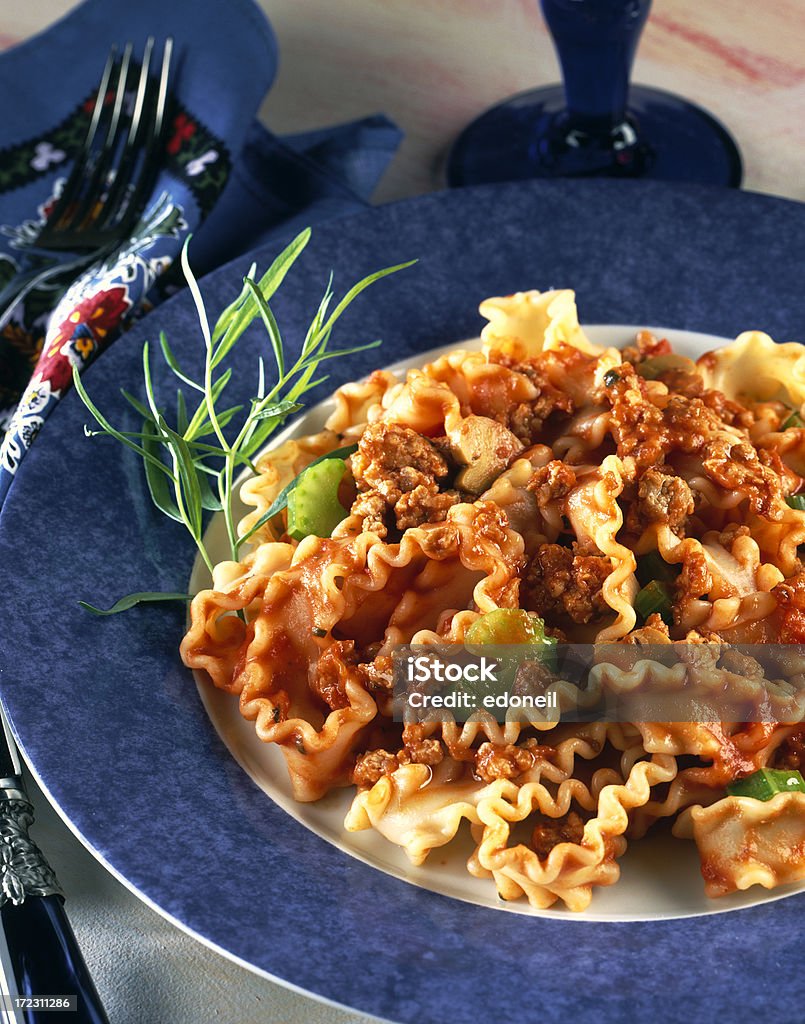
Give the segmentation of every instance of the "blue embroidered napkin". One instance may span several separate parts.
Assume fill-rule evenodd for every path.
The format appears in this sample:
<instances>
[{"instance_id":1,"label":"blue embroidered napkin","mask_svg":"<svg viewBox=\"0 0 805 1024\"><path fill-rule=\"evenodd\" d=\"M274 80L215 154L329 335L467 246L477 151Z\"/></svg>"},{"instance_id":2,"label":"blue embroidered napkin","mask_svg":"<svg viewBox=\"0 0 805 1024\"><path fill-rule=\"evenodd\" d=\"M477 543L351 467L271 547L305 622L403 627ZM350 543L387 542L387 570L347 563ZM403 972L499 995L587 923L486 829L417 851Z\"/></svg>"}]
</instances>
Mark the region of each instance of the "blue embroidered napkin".
<instances>
[{"instance_id":1,"label":"blue embroidered napkin","mask_svg":"<svg viewBox=\"0 0 805 1024\"><path fill-rule=\"evenodd\" d=\"M167 136L166 161L142 220L119 250L71 284L54 309L54 292L34 292L18 306L0 338L0 506L26 451L57 401L71 383L73 366L81 370L103 350L132 319L156 303L181 278L169 272L189 232L193 232L192 261L197 276L258 244L275 232L363 208L399 142L401 133L383 116L279 140L253 119L278 65L276 43L268 21L253 0L201 3L196 0L139 0L135 5L112 0L88 0L80 7L39 36L0 56L0 93L4 98L0 137L0 290L14 274L20 255L18 243L44 219L70 171L70 158L84 139L104 61L112 43L132 42L139 55L148 36L173 37L177 59L172 113Z\"/></svg>"}]
</instances>

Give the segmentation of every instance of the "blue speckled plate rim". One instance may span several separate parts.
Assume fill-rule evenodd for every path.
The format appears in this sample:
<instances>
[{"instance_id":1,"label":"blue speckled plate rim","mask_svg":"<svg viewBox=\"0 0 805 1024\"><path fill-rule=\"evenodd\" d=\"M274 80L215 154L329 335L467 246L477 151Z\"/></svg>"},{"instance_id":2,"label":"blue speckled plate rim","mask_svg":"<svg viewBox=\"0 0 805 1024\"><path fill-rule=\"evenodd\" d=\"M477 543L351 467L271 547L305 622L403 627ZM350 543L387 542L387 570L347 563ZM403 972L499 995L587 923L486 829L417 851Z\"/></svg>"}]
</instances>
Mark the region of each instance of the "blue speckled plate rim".
<instances>
[{"instance_id":1,"label":"blue speckled plate rim","mask_svg":"<svg viewBox=\"0 0 805 1024\"><path fill-rule=\"evenodd\" d=\"M96 853L149 902L212 946L300 990L398 1022L466 1022L537 1013L542 1021L626 1021L651 1013L658 1021L681 1021L729 1007L733 1021L749 1021L774 1006L779 1019L796 1019L803 984L779 966L797 962L802 895L735 913L687 920L617 924L549 920L497 912L429 893L374 870L316 837L266 799L229 757L202 710L191 677L177 658L184 610L167 606L138 609L111 619L92 618L76 607L78 597L104 603L134 589L182 589L192 561L192 546L149 507L135 459L108 442L83 440L84 410L72 394L63 401L23 464L0 519L0 563L5 569L0 608L6 626L0 639L0 687L31 765L73 828ZM319 226L308 251L275 303L280 322L295 336L334 267L338 289L382 265L419 256L419 266L378 284L345 318L341 340L385 338L383 350L349 359L319 394L372 368L477 332L479 299L528 287L572 286L586 322L646 322L729 336L752 326L782 339L805 338L805 206L768 197L690 186L599 181L536 183L436 194ZM121 407L115 388L138 382L141 344L164 328L181 360L192 367L199 340L189 296L182 293L131 330L86 375L89 392L107 412ZM265 268L280 243L236 261L204 279L204 293L214 310L230 300L252 259ZM244 362L257 359L257 335L247 340Z\"/></svg>"}]
</instances>

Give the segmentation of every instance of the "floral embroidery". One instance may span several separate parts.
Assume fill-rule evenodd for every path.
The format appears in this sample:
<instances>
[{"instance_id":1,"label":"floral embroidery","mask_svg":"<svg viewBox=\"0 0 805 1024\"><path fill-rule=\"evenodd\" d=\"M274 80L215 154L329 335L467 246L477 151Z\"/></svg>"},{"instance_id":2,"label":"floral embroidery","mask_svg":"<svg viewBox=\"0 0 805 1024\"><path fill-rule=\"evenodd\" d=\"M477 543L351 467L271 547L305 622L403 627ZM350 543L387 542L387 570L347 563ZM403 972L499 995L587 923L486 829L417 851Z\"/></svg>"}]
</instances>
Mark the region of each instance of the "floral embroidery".
<instances>
[{"instance_id":1,"label":"floral embroidery","mask_svg":"<svg viewBox=\"0 0 805 1024\"><path fill-rule=\"evenodd\" d=\"M88 363L97 347L96 343L90 331L84 325L80 325L73 338L64 344L60 351L68 357L70 364L80 367Z\"/></svg>"},{"instance_id":2,"label":"floral embroidery","mask_svg":"<svg viewBox=\"0 0 805 1024\"><path fill-rule=\"evenodd\" d=\"M196 158L188 162L186 166L186 171L189 177L196 177L204 171L205 167L216 162L219 155L216 150L208 150Z\"/></svg>"},{"instance_id":3,"label":"floral embroidery","mask_svg":"<svg viewBox=\"0 0 805 1024\"><path fill-rule=\"evenodd\" d=\"M50 381L43 378L41 374L37 374L32 379L19 404L19 408L24 413L34 413L42 411L51 399L60 397L60 392L52 389Z\"/></svg>"},{"instance_id":4,"label":"floral embroidery","mask_svg":"<svg viewBox=\"0 0 805 1024\"><path fill-rule=\"evenodd\" d=\"M53 389L50 381L37 374L32 379L10 421L9 428L0 452L0 467L10 473L15 473L23 454L31 444L39 432L44 422L47 407L60 397L60 391Z\"/></svg>"},{"instance_id":5,"label":"floral embroidery","mask_svg":"<svg viewBox=\"0 0 805 1024\"><path fill-rule=\"evenodd\" d=\"M192 138L196 131L196 123L189 118L185 113L181 112L175 118L173 124L173 134L168 143L166 149L169 154L174 155L178 153L182 147L182 143Z\"/></svg>"},{"instance_id":6,"label":"floral embroidery","mask_svg":"<svg viewBox=\"0 0 805 1024\"><path fill-rule=\"evenodd\" d=\"M174 122L175 133L168 147L172 172L189 184L203 216L207 214L220 193L231 167L231 162L226 146L205 125L180 106ZM37 162L38 147L43 144L52 148L45 153L62 151L66 154L78 151L86 136L88 124L95 106L95 90L61 123L46 134L0 150L0 194L15 189L52 172L53 160ZM185 174L186 163L211 149L215 149L220 157L208 172L194 177ZM114 95L111 90L104 101L108 104L113 101Z\"/></svg>"},{"instance_id":7,"label":"floral embroidery","mask_svg":"<svg viewBox=\"0 0 805 1024\"><path fill-rule=\"evenodd\" d=\"M12 432L12 426L17 429L17 422L13 416L11 423L0 450L0 468L11 474L15 473L21 459L28 446L23 444L17 433ZM40 417L40 428L43 421Z\"/></svg>"},{"instance_id":8,"label":"floral embroidery","mask_svg":"<svg viewBox=\"0 0 805 1024\"><path fill-rule=\"evenodd\" d=\"M11 249L19 251L34 244L41 228L47 218L61 196L67 179L60 177L55 180L50 194L36 209L36 218L29 218L14 226L4 224L0 229L1 234L11 239L10 245ZM2 254L3 259L10 260L10 253Z\"/></svg>"},{"instance_id":9,"label":"floral embroidery","mask_svg":"<svg viewBox=\"0 0 805 1024\"><path fill-rule=\"evenodd\" d=\"M47 339L48 355L53 356L60 352L65 341L72 340L79 325L85 326L90 333L91 338L100 343L120 322L131 305L127 288L122 285L93 293L76 304L68 317L54 328L49 329Z\"/></svg>"},{"instance_id":10,"label":"floral embroidery","mask_svg":"<svg viewBox=\"0 0 805 1024\"><path fill-rule=\"evenodd\" d=\"M35 154L31 161L31 166L34 170L41 171L45 171L53 164L61 163L66 157L65 151L54 147L50 142L44 141L38 143L35 148Z\"/></svg>"}]
</instances>

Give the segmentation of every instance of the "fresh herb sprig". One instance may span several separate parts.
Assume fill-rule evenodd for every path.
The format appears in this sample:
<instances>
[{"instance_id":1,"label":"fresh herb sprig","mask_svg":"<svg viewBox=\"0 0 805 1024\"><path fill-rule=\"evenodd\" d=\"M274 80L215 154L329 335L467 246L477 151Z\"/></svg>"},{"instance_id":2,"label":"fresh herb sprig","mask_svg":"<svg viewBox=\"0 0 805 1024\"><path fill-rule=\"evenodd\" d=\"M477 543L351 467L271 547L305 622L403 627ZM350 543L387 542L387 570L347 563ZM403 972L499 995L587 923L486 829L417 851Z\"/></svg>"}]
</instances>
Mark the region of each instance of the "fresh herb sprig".
<instances>
[{"instance_id":1,"label":"fresh herb sprig","mask_svg":"<svg viewBox=\"0 0 805 1024\"><path fill-rule=\"evenodd\" d=\"M182 250L181 265L196 308L205 350L203 376L197 381L182 370L163 332L159 340L163 361L178 381L174 425L169 424L165 408L158 403L148 342L143 345L142 364L145 402L121 388L122 395L142 418L142 430L135 432L116 429L91 400L75 367L72 375L77 392L100 429L84 428L87 436L110 436L141 456L152 502L162 513L185 526L210 572L214 562L203 541L205 512L223 511L232 560L237 560L244 538L238 539L234 509L234 484L236 471L243 467L256 471L252 459L286 418L302 407L302 396L328 378L316 375L322 362L377 347L379 340L340 349L328 348L334 326L353 301L373 283L411 265L412 261L385 268L359 280L333 307L332 274L295 358L289 355L270 302L310 239L312 231L307 227L282 251L258 281L253 264L236 299L222 312L211 328L198 284L189 264L187 242ZM232 376L232 368L221 369L245 331L258 320L265 329L275 369L274 383L269 385L263 358L258 359L257 392L247 405L224 406L223 396ZM130 594L105 611L81 603L91 611L107 614L150 600L182 599L187 595L151 593Z\"/></svg>"}]
</instances>

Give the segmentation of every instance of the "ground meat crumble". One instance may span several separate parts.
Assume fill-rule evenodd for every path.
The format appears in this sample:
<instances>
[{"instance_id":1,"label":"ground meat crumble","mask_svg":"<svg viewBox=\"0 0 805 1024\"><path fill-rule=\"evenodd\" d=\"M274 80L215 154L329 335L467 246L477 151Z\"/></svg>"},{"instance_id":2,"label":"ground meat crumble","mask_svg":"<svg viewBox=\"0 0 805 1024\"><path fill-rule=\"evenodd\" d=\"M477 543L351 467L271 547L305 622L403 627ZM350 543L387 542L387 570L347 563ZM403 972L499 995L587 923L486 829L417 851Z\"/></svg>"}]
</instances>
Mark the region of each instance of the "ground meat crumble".
<instances>
[{"instance_id":1,"label":"ground meat crumble","mask_svg":"<svg viewBox=\"0 0 805 1024\"><path fill-rule=\"evenodd\" d=\"M351 774L353 783L362 787L374 785L383 775L390 775L400 767L409 764L438 765L444 758L444 749L440 740L434 737L423 737L421 724L415 723L405 727L403 734L404 746L395 754L383 749L372 750L358 756Z\"/></svg>"},{"instance_id":2,"label":"ground meat crumble","mask_svg":"<svg viewBox=\"0 0 805 1024\"><path fill-rule=\"evenodd\" d=\"M367 427L360 439L357 452L351 457L352 472L359 493L350 512L361 518L364 532L370 531L385 539L391 527L401 531L430 522L438 522L444 519L448 509L460 499L459 492L451 490L440 491L440 484L448 475L450 468L446 459L430 441L409 427L380 421Z\"/></svg>"},{"instance_id":3,"label":"ground meat crumble","mask_svg":"<svg viewBox=\"0 0 805 1024\"><path fill-rule=\"evenodd\" d=\"M775 586L771 592L777 600L777 615L779 619L779 642L785 644L800 644L805 643L805 573L800 573Z\"/></svg>"},{"instance_id":4,"label":"ground meat crumble","mask_svg":"<svg viewBox=\"0 0 805 1024\"><path fill-rule=\"evenodd\" d=\"M644 528L653 524L667 524L679 537L684 537L687 517L693 513L695 504L693 495L687 483L681 478L665 467L651 468L646 470L638 480L636 501L630 506L626 519L626 528L638 534Z\"/></svg>"},{"instance_id":5,"label":"ground meat crumble","mask_svg":"<svg viewBox=\"0 0 805 1024\"><path fill-rule=\"evenodd\" d=\"M677 393L667 394L649 393L649 383L637 375L628 362L609 373L603 395L611 404L611 427L619 457L632 460L638 478L651 468L663 465L671 453L697 454L701 458L704 471L713 482L726 489L739 489L747 494L751 510L764 516L773 515L783 498L780 477L768 466L763 464L753 446L739 428L747 429L753 421L752 413L715 391L703 392L700 398Z\"/></svg>"},{"instance_id":6,"label":"ground meat crumble","mask_svg":"<svg viewBox=\"0 0 805 1024\"><path fill-rule=\"evenodd\" d=\"M574 408L571 396L553 385L546 374L545 369L534 362L518 362L499 352L493 352L490 357L490 361L503 366L526 377L534 387L537 393L535 397L529 401L516 404L507 413L503 422L524 445L528 446L539 440L546 421L555 413L570 415Z\"/></svg>"},{"instance_id":7,"label":"ground meat crumble","mask_svg":"<svg viewBox=\"0 0 805 1024\"><path fill-rule=\"evenodd\" d=\"M546 544L540 546L527 569L521 590L523 607L550 619L556 615L569 617L574 623L583 624L610 610L602 594L603 583L612 571L611 560L606 556L580 553L576 544L570 549L559 544Z\"/></svg>"},{"instance_id":8,"label":"ground meat crumble","mask_svg":"<svg viewBox=\"0 0 805 1024\"><path fill-rule=\"evenodd\" d=\"M545 818L533 828L531 844L539 859L545 860L557 844L564 843L579 844L583 838L584 828L584 822L578 813L572 811L560 818Z\"/></svg>"},{"instance_id":9,"label":"ground meat crumble","mask_svg":"<svg viewBox=\"0 0 805 1024\"><path fill-rule=\"evenodd\" d=\"M362 788L367 788L375 784L385 775L391 774L399 768L399 763L395 755L383 749L379 749L364 753L358 757L351 774L352 783Z\"/></svg>"},{"instance_id":10,"label":"ground meat crumble","mask_svg":"<svg viewBox=\"0 0 805 1024\"><path fill-rule=\"evenodd\" d=\"M642 330L637 333L634 345L625 347L622 351L622 360L636 365L645 360L660 355L665 355L672 352L672 347L667 339L660 339L648 330Z\"/></svg>"},{"instance_id":11,"label":"ground meat crumble","mask_svg":"<svg viewBox=\"0 0 805 1024\"><path fill-rule=\"evenodd\" d=\"M536 470L527 484L527 489L534 493L539 507L545 509L552 501L566 497L576 484L576 476L572 467L559 460L553 460L544 466Z\"/></svg>"},{"instance_id":12,"label":"ground meat crumble","mask_svg":"<svg viewBox=\"0 0 805 1024\"><path fill-rule=\"evenodd\" d=\"M533 751L525 747L519 747L513 744L497 744L490 742L484 742L478 749L475 755L475 763L474 772L477 777L486 783L490 783L499 778L512 779L530 770L536 762L536 756Z\"/></svg>"}]
</instances>

